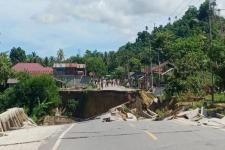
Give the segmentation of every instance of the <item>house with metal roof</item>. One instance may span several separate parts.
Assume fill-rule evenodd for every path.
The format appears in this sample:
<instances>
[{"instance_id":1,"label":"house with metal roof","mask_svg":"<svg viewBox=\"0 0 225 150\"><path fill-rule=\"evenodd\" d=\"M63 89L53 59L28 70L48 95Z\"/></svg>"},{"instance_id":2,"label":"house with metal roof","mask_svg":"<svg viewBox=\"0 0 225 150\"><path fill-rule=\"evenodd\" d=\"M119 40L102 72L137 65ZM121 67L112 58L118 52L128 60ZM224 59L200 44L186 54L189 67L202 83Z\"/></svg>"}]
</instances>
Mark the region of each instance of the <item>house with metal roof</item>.
<instances>
[{"instance_id":1,"label":"house with metal roof","mask_svg":"<svg viewBox=\"0 0 225 150\"><path fill-rule=\"evenodd\" d=\"M84 64L68 63L55 63L53 66L53 72L54 76L58 77L61 76L73 76L82 75L86 75L86 65Z\"/></svg>"},{"instance_id":2,"label":"house with metal roof","mask_svg":"<svg viewBox=\"0 0 225 150\"><path fill-rule=\"evenodd\" d=\"M38 75L47 74L52 75L53 73L53 69L50 67L43 67L41 64L37 63L18 63L12 67L13 70L17 72L26 72L34 76Z\"/></svg>"},{"instance_id":3,"label":"house with metal roof","mask_svg":"<svg viewBox=\"0 0 225 150\"><path fill-rule=\"evenodd\" d=\"M157 74L164 75L172 71L174 67L174 65L170 63L167 61L158 65L153 66L152 68L150 67L145 67L144 69L144 73L149 74L151 74L152 71L153 74Z\"/></svg>"},{"instance_id":4,"label":"house with metal roof","mask_svg":"<svg viewBox=\"0 0 225 150\"><path fill-rule=\"evenodd\" d=\"M87 80L86 73L86 66L85 64L69 63L55 63L53 66L53 73L54 77L60 80L65 82L67 87L73 88L71 87L77 87L81 86L81 85L86 83L86 78ZM89 82L88 79L87 82Z\"/></svg>"},{"instance_id":5,"label":"house with metal roof","mask_svg":"<svg viewBox=\"0 0 225 150\"><path fill-rule=\"evenodd\" d=\"M9 78L7 81L7 83L8 87L12 87L16 85L16 84L20 81L14 78Z\"/></svg>"}]
</instances>

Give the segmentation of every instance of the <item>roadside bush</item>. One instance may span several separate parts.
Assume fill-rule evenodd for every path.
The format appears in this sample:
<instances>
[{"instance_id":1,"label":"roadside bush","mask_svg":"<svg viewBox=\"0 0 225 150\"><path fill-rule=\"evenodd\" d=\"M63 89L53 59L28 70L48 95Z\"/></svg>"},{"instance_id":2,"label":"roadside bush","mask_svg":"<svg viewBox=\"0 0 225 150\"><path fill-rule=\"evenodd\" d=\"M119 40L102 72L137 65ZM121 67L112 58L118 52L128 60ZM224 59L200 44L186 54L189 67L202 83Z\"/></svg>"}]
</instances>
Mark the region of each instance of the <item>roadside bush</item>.
<instances>
[{"instance_id":1,"label":"roadside bush","mask_svg":"<svg viewBox=\"0 0 225 150\"><path fill-rule=\"evenodd\" d=\"M16 97L19 97L19 103L28 107L28 113L30 116L33 112L33 108L39 104L45 101L47 102L51 102L52 104L48 107L48 111L49 111L56 106L59 102L59 100L58 89L54 80L51 76L45 75L41 75L43 76L32 77L31 79L20 82L15 88L16 88L15 93Z\"/></svg>"},{"instance_id":2,"label":"roadside bush","mask_svg":"<svg viewBox=\"0 0 225 150\"><path fill-rule=\"evenodd\" d=\"M22 81L27 80L31 78L32 77L29 73L23 72L17 72L17 74L16 72L14 76L17 80Z\"/></svg>"},{"instance_id":3,"label":"roadside bush","mask_svg":"<svg viewBox=\"0 0 225 150\"><path fill-rule=\"evenodd\" d=\"M77 101L73 99L69 99L67 103L66 108L65 115L68 115L66 116L72 117L76 110L79 104L79 101Z\"/></svg>"},{"instance_id":4,"label":"roadside bush","mask_svg":"<svg viewBox=\"0 0 225 150\"><path fill-rule=\"evenodd\" d=\"M165 92L167 99L169 99L173 96L184 97L182 96L188 97L189 95L196 96L203 96L207 95L207 90L211 85L211 74L208 72L195 72L193 75L189 75L185 77L174 78L174 77L170 79L169 83L166 87Z\"/></svg>"},{"instance_id":5,"label":"roadside bush","mask_svg":"<svg viewBox=\"0 0 225 150\"><path fill-rule=\"evenodd\" d=\"M16 107L23 107L27 112L29 116L33 116L38 119L42 116L44 115L51 114L51 110L57 106L60 103L59 98L58 89L54 80L51 76L47 75L43 75L41 76L31 77L26 80L21 80L16 86L12 88L8 88L5 92L0 95L0 107L1 111L5 111L7 108Z\"/></svg>"},{"instance_id":6,"label":"roadside bush","mask_svg":"<svg viewBox=\"0 0 225 150\"><path fill-rule=\"evenodd\" d=\"M36 122L40 121L40 119L44 118L44 116L48 115L48 112L49 106L50 108L53 103L54 102L47 102L47 100L45 100L41 103L42 102L38 101L38 105L37 105L33 108L32 119Z\"/></svg>"},{"instance_id":7,"label":"roadside bush","mask_svg":"<svg viewBox=\"0 0 225 150\"><path fill-rule=\"evenodd\" d=\"M15 89L13 88L9 88L7 89L2 93L0 93L0 113L4 112L5 110L11 107L13 107L17 106L17 103L15 103L15 96L14 92L15 94Z\"/></svg>"}]
</instances>

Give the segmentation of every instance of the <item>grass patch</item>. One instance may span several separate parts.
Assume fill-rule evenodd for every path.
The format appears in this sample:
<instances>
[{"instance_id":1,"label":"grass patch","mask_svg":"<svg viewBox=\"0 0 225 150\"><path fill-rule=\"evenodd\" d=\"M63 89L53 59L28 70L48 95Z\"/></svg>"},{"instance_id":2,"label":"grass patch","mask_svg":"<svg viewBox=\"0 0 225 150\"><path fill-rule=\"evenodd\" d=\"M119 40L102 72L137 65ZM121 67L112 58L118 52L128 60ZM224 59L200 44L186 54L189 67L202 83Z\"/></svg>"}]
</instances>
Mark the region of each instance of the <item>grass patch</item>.
<instances>
[{"instance_id":1,"label":"grass patch","mask_svg":"<svg viewBox=\"0 0 225 150\"><path fill-rule=\"evenodd\" d=\"M218 103L225 103L225 93L215 93L214 96L215 101L213 102ZM211 101L212 99L211 95L208 95L205 97L207 101Z\"/></svg>"}]
</instances>

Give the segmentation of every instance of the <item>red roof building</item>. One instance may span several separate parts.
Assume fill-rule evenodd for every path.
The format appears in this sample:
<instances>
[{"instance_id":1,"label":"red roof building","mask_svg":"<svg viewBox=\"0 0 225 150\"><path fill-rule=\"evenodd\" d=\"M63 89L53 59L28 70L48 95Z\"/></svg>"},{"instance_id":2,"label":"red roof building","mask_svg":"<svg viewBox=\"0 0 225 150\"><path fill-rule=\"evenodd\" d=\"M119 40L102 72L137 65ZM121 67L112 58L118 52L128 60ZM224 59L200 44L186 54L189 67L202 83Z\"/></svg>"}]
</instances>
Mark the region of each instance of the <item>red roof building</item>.
<instances>
[{"instance_id":1,"label":"red roof building","mask_svg":"<svg viewBox=\"0 0 225 150\"><path fill-rule=\"evenodd\" d=\"M15 70L17 72L26 72L31 74L32 75L37 75L48 74L52 75L53 73L53 69L50 67L44 67L38 63L20 63L16 64L14 67L13 65L13 70Z\"/></svg>"}]
</instances>

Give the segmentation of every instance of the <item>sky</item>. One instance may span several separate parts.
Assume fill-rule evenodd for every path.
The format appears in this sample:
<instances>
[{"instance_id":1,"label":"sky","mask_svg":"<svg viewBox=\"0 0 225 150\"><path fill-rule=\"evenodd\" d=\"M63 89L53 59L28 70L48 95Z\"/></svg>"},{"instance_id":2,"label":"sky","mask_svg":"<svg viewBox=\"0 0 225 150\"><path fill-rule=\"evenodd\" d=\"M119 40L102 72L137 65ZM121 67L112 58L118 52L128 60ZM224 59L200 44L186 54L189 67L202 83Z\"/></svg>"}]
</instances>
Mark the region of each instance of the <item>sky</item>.
<instances>
[{"instance_id":1,"label":"sky","mask_svg":"<svg viewBox=\"0 0 225 150\"><path fill-rule=\"evenodd\" d=\"M64 49L65 56L68 57L72 55L80 54L82 55L87 49L103 51L118 50L119 47L129 42L133 42L135 39L138 32L144 30L146 25L149 26L150 31L153 27L155 23L156 26L167 24L169 16L174 20L176 16L181 17L190 5L198 6L205 0L0 0L0 52L8 51L13 47L22 47L28 54L34 51L41 56L55 56L59 48ZM217 0L218 8L225 8L225 0ZM221 15L225 15L225 11Z\"/></svg>"}]
</instances>

